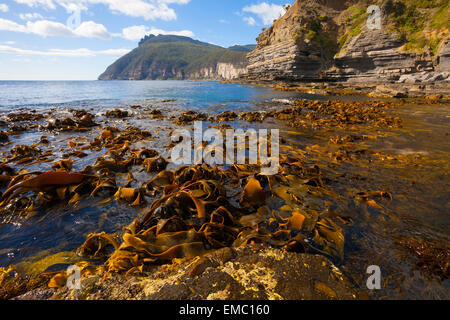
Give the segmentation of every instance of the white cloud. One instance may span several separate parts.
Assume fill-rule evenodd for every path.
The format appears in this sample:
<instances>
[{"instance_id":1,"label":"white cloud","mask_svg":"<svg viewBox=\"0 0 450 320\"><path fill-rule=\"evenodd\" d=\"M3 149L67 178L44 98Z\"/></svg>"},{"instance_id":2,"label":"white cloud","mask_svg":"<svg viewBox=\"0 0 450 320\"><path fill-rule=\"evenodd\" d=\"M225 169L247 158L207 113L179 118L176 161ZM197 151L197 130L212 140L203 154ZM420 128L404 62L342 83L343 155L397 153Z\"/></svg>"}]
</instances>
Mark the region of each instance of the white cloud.
<instances>
[{"instance_id":1,"label":"white cloud","mask_svg":"<svg viewBox=\"0 0 450 320\"><path fill-rule=\"evenodd\" d=\"M28 13L24 14L19 14L20 19L25 20L30 20L43 19L43 16L38 13Z\"/></svg>"},{"instance_id":2,"label":"white cloud","mask_svg":"<svg viewBox=\"0 0 450 320\"><path fill-rule=\"evenodd\" d=\"M16 23L12 21L0 18L0 30L9 31L20 32L25 33L27 32L27 28L24 26Z\"/></svg>"},{"instance_id":3,"label":"white cloud","mask_svg":"<svg viewBox=\"0 0 450 320\"><path fill-rule=\"evenodd\" d=\"M51 36L73 37L74 33L71 29L62 23L45 20L40 20L35 22L27 22L26 27L26 33L31 33L39 35L44 37Z\"/></svg>"},{"instance_id":4,"label":"white cloud","mask_svg":"<svg viewBox=\"0 0 450 320\"><path fill-rule=\"evenodd\" d=\"M252 17L244 17L243 19L247 24L251 26L255 26L257 24L255 19Z\"/></svg>"},{"instance_id":5,"label":"white cloud","mask_svg":"<svg viewBox=\"0 0 450 320\"><path fill-rule=\"evenodd\" d=\"M51 49L48 51L43 51L22 49L9 46L0 45L0 53L23 55L51 56L72 57L92 57L100 55L106 55L121 56L131 51L130 49L121 49L95 50L91 50L84 48L70 50L56 49Z\"/></svg>"},{"instance_id":6,"label":"white cloud","mask_svg":"<svg viewBox=\"0 0 450 320\"><path fill-rule=\"evenodd\" d=\"M133 41L137 41L141 39L146 35L152 34L157 35L176 35L190 37L194 37L194 33L190 30L172 31L168 31L152 27L152 28L142 25L125 28L118 34L110 34L104 25L96 23L92 21L83 22L80 26L75 29L72 29L61 23L47 20L29 21L24 25L17 23L13 21L0 18L0 30L24 33L35 34L44 37L77 37L107 39L111 39L112 36L119 37Z\"/></svg>"},{"instance_id":7,"label":"white cloud","mask_svg":"<svg viewBox=\"0 0 450 320\"><path fill-rule=\"evenodd\" d=\"M51 9L56 9L56 7L53 2L52 0L13 0L16 2L21 4L25 4L31 7L43 7Z\"/></svg>"},{"instance_id":8,"label":"white cloud","mask_svg":"<svg viewBox=\"0 0 450 320\"><path fill-rule=\"evenodd\" d=\"M286 10L282 6L273 4L269 4L265 2L263 2L257 5L245 6L242 11L252 13L256 15L262 20L265 25L269 25L273 23L274 22L272 21L277 19L281 16L285 14Z\"/></svg>"},{"instance_id":9,"label":"white cloud","mask_svg":"<svg viewBox=\"0 0 450 320\"><path fill-rule=\"evenodd\" d=\"M1 12L5 12L5 13L9 11L9 8L6 4L0 3L0 10Z\"/></svg>"},{"instance_id":10,"label":"white cloud","mask_svg":"<svg viewBox=\"0 0 450 320\"><path fill-rule=\"evenodd\" d=\"M142 25L138 26L133 26L126 28L122 29L122 34L117 35L115 36L120 36L128 40L137 41L141 39L146 35L152 34L157 35L168 35L168 34L172 35L176 35L190 37L194 37L194 33L188 30L176 31L167 31L160 29L152 28Z\"/></svg>"},{"instance_id":11,"label":"white cloud","mask_svg":"<svg viewBox=\"0 0 450 320\"><path fill-rule=\"evenodd\" d=\"M84 22L77 28L74 31L75 34L82 37L93 38L108 39L112 38L111 37L106 28L102 24L98 24L92 21L87 21L89 22Z\"/></svg>"},{"instance_id":12,"label":"white cloud","mask_svg":"<svg viewBox=\"0 0 450 320\"><path fill-rule=\"evenodd\" d=\"M92 21L83 22L79 27L73 30L61 23L45 20L41 20L33 22L29 21L24 26L12 21L0 18L0 30L36 34L44 37L51 36L74 37L99 38L102 39L110 39L110 35L105 27Z\"/></svg>"},{"instance_id":13,"label":"white cloud","mask_svg":"<svg viewBox=\"0 0 450 320\"><path fill-rule=\"evenodd\" d=\"M31 7L40 7L48 9L56 9L57 4L68 11L81 10L87 10L88 6L91 5L102 4L108 7L111 12L123 14L134 17L141 17L147 20L153 20L157 19L168 20L173 20L177 18L175 11L168 6L174 4L183 5L189 3L191 0L14 0L15 2L27 5Z\"/></svg>"}]
</instances>

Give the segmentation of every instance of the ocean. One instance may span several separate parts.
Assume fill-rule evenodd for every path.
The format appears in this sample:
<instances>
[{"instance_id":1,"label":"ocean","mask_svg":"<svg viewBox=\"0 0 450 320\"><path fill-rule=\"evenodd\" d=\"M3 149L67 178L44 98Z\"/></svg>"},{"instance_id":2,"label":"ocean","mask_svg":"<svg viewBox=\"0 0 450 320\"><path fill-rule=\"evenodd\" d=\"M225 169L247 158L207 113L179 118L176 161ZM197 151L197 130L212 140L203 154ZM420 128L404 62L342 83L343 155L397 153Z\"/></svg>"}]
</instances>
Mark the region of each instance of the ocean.
<instances>
[{"instance_id":1,"label":"ocean","mask_svg":"<svg viewBox=\"0 0 450 320\"><path fill-rule=\"evenodd\" d=\"M277 92L265 87L233 84L223 84L212 81L199 82L187 81L0 81L0 108L4 110L26 107L44 109L53 106L73 107L84 106L104 108L175 99L180 103L199 109L225 103L232 106L245 106L257 102L264 102L274 99L283 99L293 97L299 97L303 95L286 92Z\"/></svg>"}]
</instances>

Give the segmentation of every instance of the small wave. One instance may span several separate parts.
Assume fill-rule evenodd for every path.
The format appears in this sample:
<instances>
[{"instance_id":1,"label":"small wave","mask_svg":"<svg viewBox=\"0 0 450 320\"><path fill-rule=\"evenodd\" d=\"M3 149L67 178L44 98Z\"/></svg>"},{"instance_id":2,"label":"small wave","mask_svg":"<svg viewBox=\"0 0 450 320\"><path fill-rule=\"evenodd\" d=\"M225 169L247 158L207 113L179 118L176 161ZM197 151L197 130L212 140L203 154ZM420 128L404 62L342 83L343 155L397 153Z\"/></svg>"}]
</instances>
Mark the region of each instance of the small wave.
<instances>
[{"instance_id":1,"label":"small wave","mask_svg":"<svg viewBox=\"0 0 450 320\"><path fill-rule=\"evenodd\" d=\"M272 102L277 103L292 105L294 102L292 100L288 99L272 99Z\"/></svg>"},{"instance_id":2,"label":"small wave","mask_svg":"<svg viewBox=\"0 0 450 320\"><path fill-rule=\"evenodd\" d=\"M427 151L419 151L413 150L409 148L407 148L403 149L397 150L397 153L403 155L415 155L413 154L422 155L429 155L429 152Z\"/></svg>"}]
</instances>

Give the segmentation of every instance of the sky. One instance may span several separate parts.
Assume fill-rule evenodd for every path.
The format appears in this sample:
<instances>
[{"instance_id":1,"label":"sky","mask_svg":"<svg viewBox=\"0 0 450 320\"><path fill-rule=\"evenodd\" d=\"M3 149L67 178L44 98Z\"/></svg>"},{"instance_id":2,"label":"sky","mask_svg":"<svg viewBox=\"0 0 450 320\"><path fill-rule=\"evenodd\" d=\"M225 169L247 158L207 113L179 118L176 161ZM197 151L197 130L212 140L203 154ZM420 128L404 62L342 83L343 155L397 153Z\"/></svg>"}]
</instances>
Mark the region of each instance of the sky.
<instances>
[{"instance_id":1,"label":"sky","mask_svg":"<svg viewBox=\"0 0 450 320\"><path fill-rule=\"evenodd\" d=\"M226 47L238 44L256 44L256 38L263 28L270 26L273 20L279 18L284 12L283 4L292 4L295 0L126 0L0 0L0 80L95 80L111 64L120 57L135 48L140 39L147 34L172 34L188 36L198 40Z\"/></svg>"}]
</instances>

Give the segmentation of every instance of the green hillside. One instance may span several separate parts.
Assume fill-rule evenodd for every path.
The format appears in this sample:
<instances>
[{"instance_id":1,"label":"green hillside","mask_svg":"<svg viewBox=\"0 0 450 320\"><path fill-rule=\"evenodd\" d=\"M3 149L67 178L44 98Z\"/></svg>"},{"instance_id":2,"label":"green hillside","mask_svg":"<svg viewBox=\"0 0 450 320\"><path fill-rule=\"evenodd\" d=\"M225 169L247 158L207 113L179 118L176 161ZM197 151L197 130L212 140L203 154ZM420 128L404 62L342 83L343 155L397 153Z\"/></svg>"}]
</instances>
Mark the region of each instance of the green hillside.
<instances>
[{"instance_id":1,"label":"green hillside","mask_svg":"<svg viewBox=\"0 0 450 320\"><path fill-rule=\"evenodd\" d=\"M250 52L256 49L256 45L235 45L228 48L228 49L233 51L244 52Z\"/></svg>"},{"instance_id":2,"label":"green hillside","mask_svg":"<svg viewBox=\"0 0 450 320\"><path fill-rule=\"evenodd\" d=\"M204 68L215 68L218 63L230 63L238 67L245 67L247 63L246 55L249 51L249 47L243 46L237 50L225 49L225 48L196 40L186 37L170 35L160 35L158 36L150 35L141 40L138 47L112 64L99 78L101 80L126 80L131 79L135 80L174 79L184 79L189 78L194 74Z\"/></svg>"}]
</instances>

